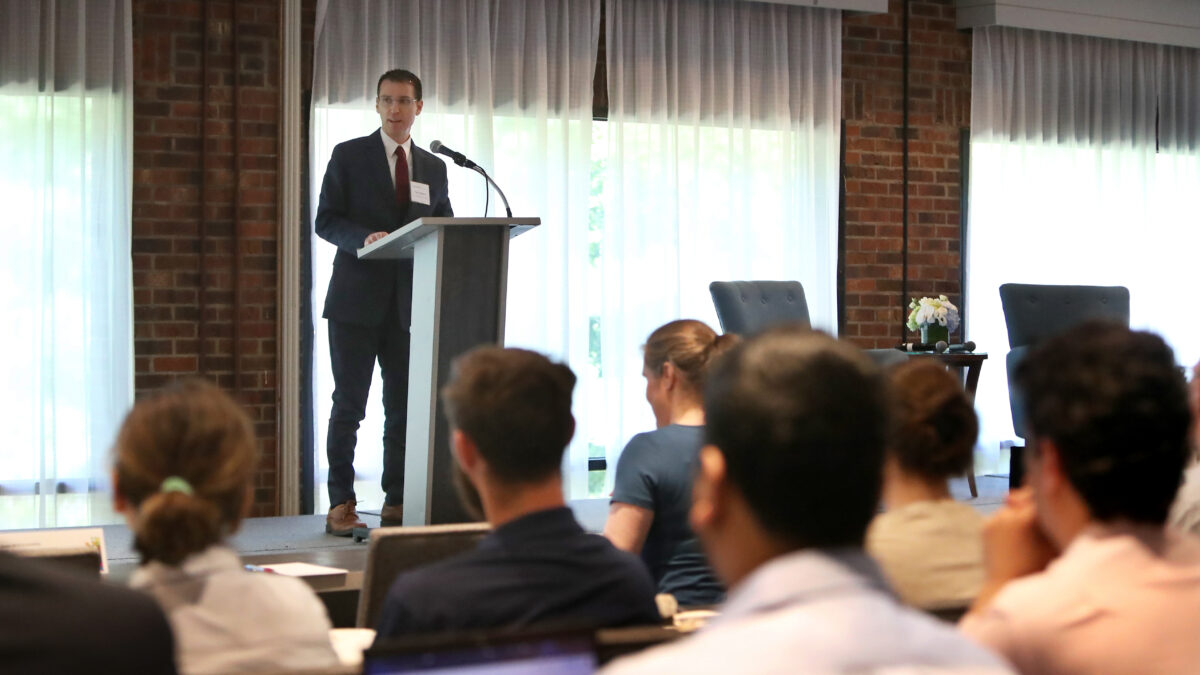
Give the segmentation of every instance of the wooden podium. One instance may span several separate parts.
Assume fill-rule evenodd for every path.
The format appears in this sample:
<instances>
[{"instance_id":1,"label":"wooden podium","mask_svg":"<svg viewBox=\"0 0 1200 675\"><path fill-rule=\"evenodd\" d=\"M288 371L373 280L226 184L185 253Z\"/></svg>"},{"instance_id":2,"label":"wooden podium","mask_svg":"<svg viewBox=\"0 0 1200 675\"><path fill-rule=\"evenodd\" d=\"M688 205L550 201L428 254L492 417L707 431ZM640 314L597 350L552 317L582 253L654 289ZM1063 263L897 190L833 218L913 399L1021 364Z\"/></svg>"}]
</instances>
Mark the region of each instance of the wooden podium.
<instances>
[{"instance_id":1,"label":"wooden podium","mask_svg":"<svg viewBox=\"0 0 1200 675\"><path fill-rule=\"evenodd\" d=\"M504 333L509 239L541 224L539 218L462 218L432 217L418 219L358 251L359 259L388 259L411 258L414 262L404 489L403 525L410 526L474 521L460 503L453 484L453 460L449 440L449 430L439 396L440 387L449 380L451 360L479 344L502 344Z\"/></svg>"}]
</instances>

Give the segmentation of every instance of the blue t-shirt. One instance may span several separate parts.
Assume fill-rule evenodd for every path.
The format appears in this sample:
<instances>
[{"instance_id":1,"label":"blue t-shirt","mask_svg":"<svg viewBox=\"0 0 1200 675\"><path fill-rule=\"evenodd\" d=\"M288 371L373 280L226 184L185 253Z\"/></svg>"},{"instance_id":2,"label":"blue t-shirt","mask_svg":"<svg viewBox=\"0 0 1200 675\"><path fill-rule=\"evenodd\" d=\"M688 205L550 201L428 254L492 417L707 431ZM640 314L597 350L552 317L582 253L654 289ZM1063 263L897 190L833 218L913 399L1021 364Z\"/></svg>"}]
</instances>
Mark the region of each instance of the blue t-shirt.
<instances>
[{"instance_id":1,"label":"blue t-shirt","mask_svg":"<svg viewBox=\"0 0 1200 675\"><path fill-rule=\"evenodd\" d=\"M634 436L626 446L618 462L611 501L634 505L654 511L654 518L641 553L642 558L648 567L660 593L672 593L682 606L713 605L724 600L724 588L713 573L688 520L691 501L692 482L696 472L699 451L703 441L703 426L670 425L659 429Z\"/></svg>"}]
</instances>

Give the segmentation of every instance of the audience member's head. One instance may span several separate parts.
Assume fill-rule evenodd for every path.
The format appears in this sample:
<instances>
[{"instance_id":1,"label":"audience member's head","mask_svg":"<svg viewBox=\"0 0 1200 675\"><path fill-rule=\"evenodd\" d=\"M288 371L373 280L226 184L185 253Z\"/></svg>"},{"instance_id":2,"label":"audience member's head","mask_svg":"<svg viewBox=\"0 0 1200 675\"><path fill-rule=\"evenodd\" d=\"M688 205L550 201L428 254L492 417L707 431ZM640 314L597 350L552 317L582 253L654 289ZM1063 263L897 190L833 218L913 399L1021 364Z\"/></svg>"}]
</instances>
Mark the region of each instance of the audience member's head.
<instances>
[{"instance_id":1,"label":"audience member's head","mask_svg":"<svg viewBox=\"0 0 1200 675\"><path fill-rule=\"evenodd\" d=\"M889 380L894 400L894 424L888 447L888 456L896 468L908 476L927 482L944 485L946 479L966 473L972 466L973 450L978 434L978 423L973 404L964 391L959 380L938 363L924 359L911 359L890 371Z\"/></svg>"},{"instance_id":2,"label":"audience member's head","mask_svg":"<svg viewBox=\"0 0 1200 675\"><path fill-rule=\"evenodd\" d=\"M1080 521L1125 522L1159 525L1165 521L1182 474L1188 451L1189 408L1185 384L1170 347L1157 335L1134 331L1115 323L1095 321L1081 325L1035 348L1017 370L1017 382L1025 393L1031 437L1029 467L1039 518L1049 534L1061 547L1079 530Z\"/></svg>"},{"instance_id":3,"label":"audience member's head","mask_svg":"<svg viewBox=\"0 0 1200 675\"><path fill-rule=\"evenodd\" d=\"M252 492L252 477L258 454L251 423L244 410L217 386L199 379L178 382L137 402L126 417L116 439L114 450L114 484L116 509L125 513L135 534L135 546L145 562L156 561L175 566L191 554L201 552L235 530L249 508Z\"/></svg>"},{"instance_id":4,"label":"audience member's head","mask_svg":"<svg viewBox=\"0 0 1200 675\"><path fill-rule=\"evenodd\" d=\"M470 491L463 495L469 506L480 508L488 506L488 498L536 485L559 485L562 455L574 432L574 419L571 413L572 393L576 379L569 367L552 362L543 355L527 350L486 346L474 349L454 360L450 382L441 391L452 435L458 466L482 499L481 505Z\"/></svg>"},{"instance_id":5,"label":"audience member's head","mask_svg":"<svg viewBox=\"0 0 1200 675\"><path fill-rule=\"evenodd\" d=\"M738 336L733 334L719 335L705 323L695 320L683 319L670 322L652 332L644 346L643 374L647 381L646 397L654 412L659 427L665 426L685 408L701 409L706 374L716 358L738 342Z\"/></svg>"},{"instance_id":6,"label":"audience member's head","mask_svg":"<svg viewBox=\"0 0 1200 675\"><path fill-rule=\"evenodd\" d=\"M707 446L702 450L699 475L694 492L692 522L706 545L715 569L732 585L769 557L800 548L860 547L878 503L888 416L888 398L884 377L859 349L818 332L796 326L774 328L734 348L710 371L705 396Z\"/></svg>"}]
</instances>

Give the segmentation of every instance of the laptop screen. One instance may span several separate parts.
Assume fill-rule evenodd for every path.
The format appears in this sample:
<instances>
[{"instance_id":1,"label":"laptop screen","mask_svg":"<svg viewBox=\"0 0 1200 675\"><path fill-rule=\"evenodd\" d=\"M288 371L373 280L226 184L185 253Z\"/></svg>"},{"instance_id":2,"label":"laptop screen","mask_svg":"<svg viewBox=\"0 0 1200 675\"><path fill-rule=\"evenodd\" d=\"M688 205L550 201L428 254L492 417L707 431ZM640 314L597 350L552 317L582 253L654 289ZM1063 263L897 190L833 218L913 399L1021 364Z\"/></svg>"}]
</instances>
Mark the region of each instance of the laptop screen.
<instances>
[{"instance_id":1,"label":"laptop screen","mask_svg":"<svg viewBox=\"0 0 1200 675\"><path fill-rule=\"evenodd\" d=\"M440 640L436 643L405 642L374 647L364 654L363 675L389 675L401 673L435 673L449 675L504 675L533 672L555 675L592 674L598 666L592 637L578 634L560 635L523 635L480 637Z\"/></svg>"}]
</instances>

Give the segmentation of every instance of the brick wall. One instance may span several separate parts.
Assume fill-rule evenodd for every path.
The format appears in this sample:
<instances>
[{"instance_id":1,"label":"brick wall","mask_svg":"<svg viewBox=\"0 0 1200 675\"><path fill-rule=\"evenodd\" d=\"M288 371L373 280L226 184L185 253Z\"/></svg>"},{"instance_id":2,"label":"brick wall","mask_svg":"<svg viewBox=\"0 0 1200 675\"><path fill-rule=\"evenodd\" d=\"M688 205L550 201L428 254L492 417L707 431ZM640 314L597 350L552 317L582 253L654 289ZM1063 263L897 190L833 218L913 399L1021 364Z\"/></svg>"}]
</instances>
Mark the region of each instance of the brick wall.
<instances>
[{"instance_id":1,"label":"brick wall","mask_svg":"<svg viewBox=\"0 0 1200 675\"><path fill-rule=\"evenodd\" d=\"M236 395L253 418L263 453L256 476L253 515L277 514L277 448L276 369L278 124L280 31L277 0L175 0L165 1L133 0L134 101L133 252L135 387L140 395L180 376L204 376Z\"/></svg>"},{"instance_id":2,"label":"brick wall","mask_svg":"<svg viewBox=\"0 0 1200 675\"><path fill-rule=\"evenodd\" d=\"M945 294L961 307L960 172L959 130L969 124L970 96L970 33L956 30L954 0L909 0L909 228L906 240L903 225L903 0L890 0L888 15L847 16L843 22L843 111L846 127L845 162L845 316L842 334L866 347L891 347L908 335L901 327L910 297ZM903 270L907 251L907 278Z\"/></svg>"}]
</instances>

